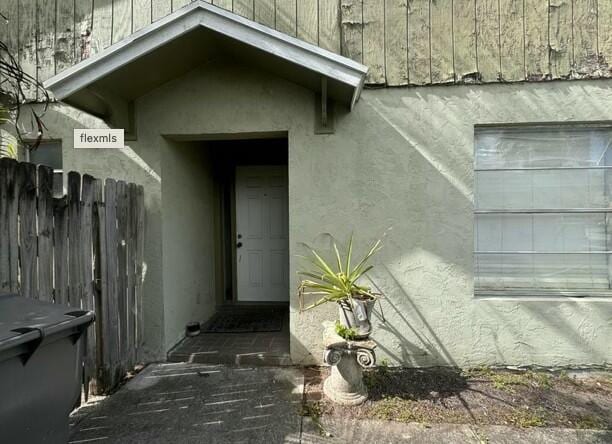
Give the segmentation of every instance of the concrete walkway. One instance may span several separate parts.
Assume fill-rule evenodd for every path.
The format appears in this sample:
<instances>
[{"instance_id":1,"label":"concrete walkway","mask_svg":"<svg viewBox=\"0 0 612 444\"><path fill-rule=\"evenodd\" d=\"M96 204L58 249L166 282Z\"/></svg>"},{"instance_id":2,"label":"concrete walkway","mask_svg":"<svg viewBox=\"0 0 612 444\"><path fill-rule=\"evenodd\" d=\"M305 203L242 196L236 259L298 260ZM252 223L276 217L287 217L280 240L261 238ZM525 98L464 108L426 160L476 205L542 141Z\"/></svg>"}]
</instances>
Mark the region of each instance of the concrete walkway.
<instances>
[{"instance_id":1,"label":"concrete walkway","mask_svg":"<svg viewBox=\"0 0 612 444\"><path fill-rule=\"evenodd\" d=\"M356 421L326 417L317 422L299 415L304 381L302 370L294 368L234 368L213 365L168 363L149 366L114 395L99 402L82 408L73 415L72 422L71 443L173 443L254 443L275 444L280 443L337 444L350 442L354 444L429 443L524 443L603 444L612 442L612 431L584 431L540 428L522 429L501 426L439 425L406 424L366 420Z\"/></svg>"},{"instance_id":2,"label":"concrete walkway","mask_svg":"<svg viewBox=\"0 0 612 444\"><path fill-rule=\"evenodd\" d=\"M74 415L70 443L170 443L174 444L193 443L299 443L301 419L298 413L302 398L303 386L303 373L296 368L232 368L221 366L194 364L168 364L150 365L115 394L94 405L83 407Z\"/></svg>"}]
</instances>

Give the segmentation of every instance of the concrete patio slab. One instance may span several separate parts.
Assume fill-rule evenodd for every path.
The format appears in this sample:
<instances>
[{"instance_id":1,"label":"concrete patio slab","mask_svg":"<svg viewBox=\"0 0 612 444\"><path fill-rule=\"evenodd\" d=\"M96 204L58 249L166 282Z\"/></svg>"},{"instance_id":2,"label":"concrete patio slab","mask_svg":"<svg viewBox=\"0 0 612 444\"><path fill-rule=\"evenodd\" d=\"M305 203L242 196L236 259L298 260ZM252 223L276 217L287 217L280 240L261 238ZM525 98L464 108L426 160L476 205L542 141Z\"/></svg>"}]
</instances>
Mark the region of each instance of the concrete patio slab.
<instances>
[{"instance_id":1,"label":"concrete patio slab","mask_svg":"<svg viewBox=\"0 0 612 444\"><path fill-rule=\"evenodd\" d=\"M70 442L74 444L79 443L255 443L284 443L299 442L301 419L299 412L303 389L303 373L296 368L230 368L218 365L186 364L151 364L116 393L97 404L83 407L74 414Z\"/></svg>"},{"instance_id":2,"label":"concrete patio slab","mask_svg":"<svg viewBox=\"0 0 612 444\"><path fill-rule=\"evenodd\" d=\"M607 444L612 442L612 430L579 430L555 428L528 428L524 429L504 426L475 426L464 424L434 424L430 425L370 420L355 420L332 417L325 417L316 422L309 418L305 418L302 427L301 444L342 444L346 443L391 444L401 443L430 444L448 443L459 444L515 444L519 443L548 444Z\"/></svg>"}]
</instances>

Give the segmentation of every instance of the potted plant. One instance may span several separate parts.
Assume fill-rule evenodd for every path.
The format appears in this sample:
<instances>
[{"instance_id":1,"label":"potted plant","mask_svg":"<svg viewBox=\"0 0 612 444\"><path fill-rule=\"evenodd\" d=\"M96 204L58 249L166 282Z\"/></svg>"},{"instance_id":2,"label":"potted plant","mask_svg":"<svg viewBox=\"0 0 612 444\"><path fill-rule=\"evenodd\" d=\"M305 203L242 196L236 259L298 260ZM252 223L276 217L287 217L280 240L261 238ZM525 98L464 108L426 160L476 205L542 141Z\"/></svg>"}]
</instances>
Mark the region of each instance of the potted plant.
<instances>
[{"instance_id":1,"label":"potted plant","mask_svg":"<svg viewBox=\"0 0 612 444\"><path fill-rule=\"evenodd\" d=\"M310 256L305 257L314 267L297 273L304 278L299 285L299 298L301 311L308 310L329 302L337 302L339 309L339 321L336 328L337 333L349 332L349 335L341 335L346 339L366 339L370 334L372 329L370 320L373 307L379 295L361 282L361 278L374 267L367 262L381 249L381 240L377 241L372 245L367 253L355 266L352 262L353 240L351 235L345 255L341 255L335 241L333 245L335 259L328 263L320 252L310 248ZM305 299L311 296L317 297L314 303L305 306Z\"/></svg>"}]
</instances>

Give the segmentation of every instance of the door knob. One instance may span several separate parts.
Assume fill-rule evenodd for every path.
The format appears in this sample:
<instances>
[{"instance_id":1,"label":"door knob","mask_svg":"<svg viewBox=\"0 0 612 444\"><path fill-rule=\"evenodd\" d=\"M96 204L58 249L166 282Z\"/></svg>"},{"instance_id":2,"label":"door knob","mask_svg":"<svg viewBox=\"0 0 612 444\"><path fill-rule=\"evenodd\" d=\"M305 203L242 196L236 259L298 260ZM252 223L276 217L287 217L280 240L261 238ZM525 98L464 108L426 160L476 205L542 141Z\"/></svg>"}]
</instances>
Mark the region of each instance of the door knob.
<instances>
[{"instance_id":1,"label":"door knob","mask_svg":"<svg viewBox=\"0 0 612 444\"><path fill-rule=\"evenodd\" d=\"M241 243L243 242L238 242L237 244L237 248L241 248L243 244Z\"/></svg>"}]
</instances>

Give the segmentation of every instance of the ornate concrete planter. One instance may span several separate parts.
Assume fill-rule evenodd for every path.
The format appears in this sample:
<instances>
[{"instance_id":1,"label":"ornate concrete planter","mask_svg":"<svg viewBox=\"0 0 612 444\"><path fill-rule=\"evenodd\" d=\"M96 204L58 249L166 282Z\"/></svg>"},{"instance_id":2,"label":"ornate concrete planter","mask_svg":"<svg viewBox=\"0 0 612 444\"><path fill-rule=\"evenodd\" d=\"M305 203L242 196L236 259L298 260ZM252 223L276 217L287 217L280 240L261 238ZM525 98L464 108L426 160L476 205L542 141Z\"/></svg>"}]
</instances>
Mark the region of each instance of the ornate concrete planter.
<instances>
[{"instance_id":1,"label":"ornate concrete planter","mask_svg":"<svg viewBox=\"0 0 612 444\"><path fill-rule=\"evenodd\" d=\"M363 381L362 369L374 367L376 362L374 350L377 344L370 340L346 340L337 335L333 323L325 326L324 339L325 343L324 362L331 366L331 374L324 382L323 388L325 395L334 402L344 405L357 405L362 403L369 397Z\"/></svg>"},{"instance_id":2,"label":"ornate concrete planter","mask_svg":"<svg viewBox=\"0 0 612 444\"><path fill-rule=\"evenodd\" d=\"M365 300L361 299L351 299L338 302L339 308L339 319L341 324L348 328L352 328L356 333L355 339L364 339L368 338L372 330L371 319L371 314L375 303L375 299L369 299Z\"/></svg>"}]
</instances>

